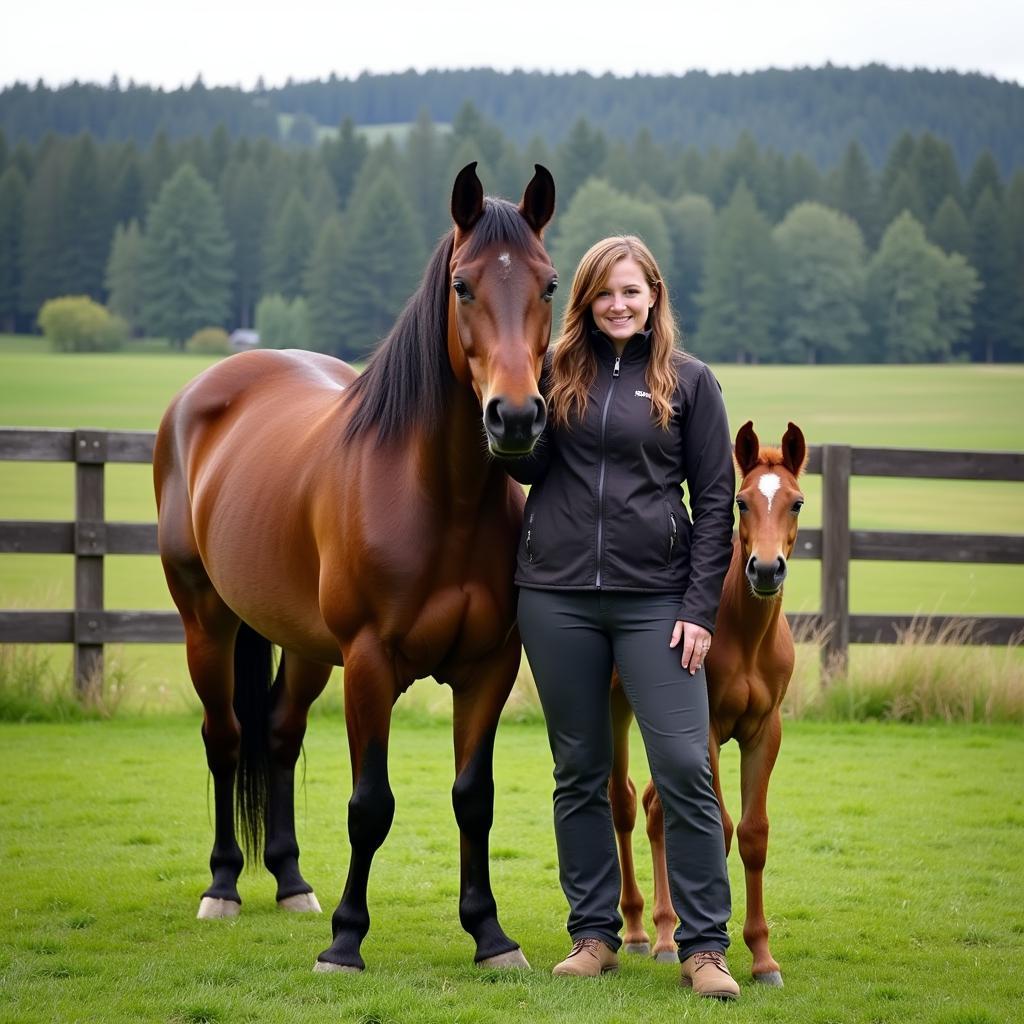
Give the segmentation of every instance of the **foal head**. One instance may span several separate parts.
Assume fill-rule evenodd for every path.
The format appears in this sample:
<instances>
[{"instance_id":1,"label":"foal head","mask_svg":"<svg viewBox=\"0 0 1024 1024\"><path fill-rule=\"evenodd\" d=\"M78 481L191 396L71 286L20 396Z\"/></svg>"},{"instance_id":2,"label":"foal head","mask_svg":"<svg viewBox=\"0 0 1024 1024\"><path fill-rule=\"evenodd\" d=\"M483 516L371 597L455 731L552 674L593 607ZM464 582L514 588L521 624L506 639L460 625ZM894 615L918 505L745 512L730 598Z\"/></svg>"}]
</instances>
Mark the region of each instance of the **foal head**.
<instances>
[{"instance_id":1,"label":"foal head","mask_svg":"<svg viewBox=\"0 0 1024 1024\"><path fill-rule=\"evenodd\" d=\"M450 279L448 349L455 378L475 392L483 413L483 426L491 453L516 456L529 453L543 429L547 413L538 385L551 330L551 302L558 278L542 243L542 232L554 212L555 186L549 171L538 165L519 205L485 196L473 163L462 169L454 183L451 206L455 229L449 269Z\"/></svg>"},{"instance_id":2,"label":"foal head","mask_svg":"<svg viewBox=\"0 0 1024 1024\"><path fill-rule=\"evenodd\" d=\"M779 449L761 447L751 421L747 421L738 431L735 443L735 456L742 478L736 501L739 514L739 537L744 559L744 572L755 597L770 598L777 596L787 575L787 564L797 536L798 515L805 499L797 482L806 458L805 438L799 427L790 422Z\"/></svg>"}]
</instances>

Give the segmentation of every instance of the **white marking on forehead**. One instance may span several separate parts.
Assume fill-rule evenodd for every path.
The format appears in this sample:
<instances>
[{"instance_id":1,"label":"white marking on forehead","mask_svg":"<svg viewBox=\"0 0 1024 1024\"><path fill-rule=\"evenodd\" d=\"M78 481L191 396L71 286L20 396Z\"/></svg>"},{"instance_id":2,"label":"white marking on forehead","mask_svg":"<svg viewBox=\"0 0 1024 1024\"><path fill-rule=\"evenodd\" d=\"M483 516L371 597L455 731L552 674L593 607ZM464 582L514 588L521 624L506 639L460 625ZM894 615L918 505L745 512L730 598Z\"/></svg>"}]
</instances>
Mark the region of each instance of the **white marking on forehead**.
<instances>
[{"instance_id":1,"label":"white marking on forehead","mask_svg":"<svg viewBox=\"0 0 1024 1024\"><path fill-rule=\"evenodd\" d=\"M768 511L771 512L774 497L781 485L780 477L776 474L772 473L766 473L760 479L758 483L758 490L768 499Z\"/></svg>"},{"instance_id":2,"label":"white marking on forehead","mask_svg":"<svg viewBox=\"0 0 1024 1024\"><path fill-rule=\"evenodd\" d=\"M511 257L508 251L502 253L498 256L498 260L501 265L501 275L503 279L508 278L511 272Z\"/></svg>"}]
</instances>

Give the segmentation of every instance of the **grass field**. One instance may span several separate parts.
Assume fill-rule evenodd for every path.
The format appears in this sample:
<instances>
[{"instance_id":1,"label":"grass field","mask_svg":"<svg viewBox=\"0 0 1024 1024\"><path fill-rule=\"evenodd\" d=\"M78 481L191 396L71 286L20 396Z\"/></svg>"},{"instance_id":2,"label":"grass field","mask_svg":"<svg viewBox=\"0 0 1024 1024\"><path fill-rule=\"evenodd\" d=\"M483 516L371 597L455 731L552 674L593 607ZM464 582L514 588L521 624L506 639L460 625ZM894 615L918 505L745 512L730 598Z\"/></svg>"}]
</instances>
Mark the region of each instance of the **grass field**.
<instances>
[{"instance_id":1,"label":"grass field","mask_svg":"<svg viewBox=\"0 0 1024 1024\"><path fill-rule=\"evenodd\" d=\"M296 801L304 868L326 911L322 917L288 916L274 909L272 879L264 872L242 875L243 913L235 923L195 921L212 835L198 721L194 716L152 716L76 726L0 725L4 769L0 791L0 851L8 871L0 896L0 1019L7 1024L86 1021L179 1024L360 1022L364 1024L483 1024L487 1022L626 1022L672 1020L838 1024L996 1024L1019 1019L1024 991L1024 754L1020 729L797 724L788 726L771 794L772 834L765 888L773 951L785 974L784 990L760 990L749 981L750 956L742 941L742 871L735 851L730 859L734 905L730 961L744 991L734 1006L705 1005L678 989L676 968L629 958L618 975L593 983L556 983L548 972L568 948L550 819L550 760L541 726L505 725L498 734L492 876L503 925L521 943L535 970L525 974L480 973L471 966L472 946L457 920L457 838L448 791L452 781L450 734L446 724L398 725L391 744L391 776L398 807L391 835L376 857L370 888L372 927L363 949L369 969L363 976L313 975L312 960L329 942L330 914L340 894L348 857L344 810L349 791L343 722L337 718L314 719L307 740L305 787ZM722 751L727 804L738 790L735 748ZM643 889L650 894L650 862L638 831L635 844ZM644 779L638 744L633 777Z\"/></svg>"},{"instance_id":2,"label":"grass field","mask_svg":"<svg viewBox=\"0 0 1024 1024\"><path fill-rule=\"evenodd\" d=\"M778 441L790 418L801 425L810 443L839 442L877 446L1019 450L1024 429L1024 366L749 367L718 365L733 429L752 418L763 441ZM154 429L168 400L188 380L212 362L211 358L161 351L84 355L50 354L39 339L0 337L0 425ZM1024 566L856 562L851 569L851 604L853 611L931 614L1019 614L1024 604ZM1021 531L1022 486L1016 484L856 479L851 490L853 528L1013 533ZM65 519L73 515L73 465L0 463L0 519ZM65 608L72 604L73 567L69 556L0 555L0 607ZM106 559L106 605L110 608L171 608L157 558L116 556ZM146 702L170 692L172 705L188 688L179 647L129 647L117 654ZM150 520L155 516L149 467L114 465L107 468L107 517L116 520ZM818 608L819 563L796 562L786 589L786 607L793 612ZM808 476L804 524L820 524L820 480ZM872 653L854 651L854 662Z\"/></svg>"}]
</instances>

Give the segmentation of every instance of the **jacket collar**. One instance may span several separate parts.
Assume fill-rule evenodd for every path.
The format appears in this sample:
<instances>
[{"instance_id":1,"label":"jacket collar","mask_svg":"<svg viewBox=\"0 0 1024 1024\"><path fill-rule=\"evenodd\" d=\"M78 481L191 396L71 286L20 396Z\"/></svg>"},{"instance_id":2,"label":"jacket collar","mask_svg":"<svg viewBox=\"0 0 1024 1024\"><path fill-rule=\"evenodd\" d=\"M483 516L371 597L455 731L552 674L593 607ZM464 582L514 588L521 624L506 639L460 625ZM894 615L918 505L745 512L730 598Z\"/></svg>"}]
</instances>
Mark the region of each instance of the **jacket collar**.
<instances>
[{"instance_id":1,"label":"jacket collar","mask_svg":"<svg viewBox=\"0 0 1024 1024\"><path fill-rule=\"evenodd\" d=\"M635 334L626 342L622 355L621 361L625 363L647 362L650 356L652 329L646 329ZM613 365L616 357L614 343L594 325L591 329L591 337L594 349L599 361L609 366Z\"/></svg>"}]
</instances>

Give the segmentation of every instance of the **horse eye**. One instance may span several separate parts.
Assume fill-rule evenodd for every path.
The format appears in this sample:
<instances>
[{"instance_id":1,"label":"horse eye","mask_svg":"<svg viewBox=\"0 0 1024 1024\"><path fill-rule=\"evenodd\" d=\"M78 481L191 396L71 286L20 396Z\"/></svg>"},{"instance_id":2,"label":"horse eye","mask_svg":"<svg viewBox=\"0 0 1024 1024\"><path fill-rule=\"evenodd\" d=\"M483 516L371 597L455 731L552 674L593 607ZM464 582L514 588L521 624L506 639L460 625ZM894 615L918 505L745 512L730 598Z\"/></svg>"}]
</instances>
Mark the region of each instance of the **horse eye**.
<instances>
[{"instance_id":1,"label":"horse eye","mask_svg":"<svg viewBox=\"0 0 1024 1024\"><path fill-rule=\"evenodd\" d=\"M804 501L801 499L796 501L795 501L791 509L792 514L798 515L804 505Z\"/></svg>"},{"instance_id":2,"label":"horse eye","mask_svg":"<svg viewBox=\"0 0 1024 1024\"><path fill-rule=\"evenodd\" d=\"M737 498L736 500L736 504L739 511L741 513L748 511L748 507L746 503L743 499Z\"/></svg>"},{"instance_id":3,"label":"horse eye","mask_svg":"<svg viewBox=\"0 0 1024 1024\"><path fill-rule=\"evenodd\" d=\"M558 285L558 280L551 280L542 296L544 301L551 302Z\"/></svg>"},{"instance_id":4,"label":"horse eye","mask_svg":"<svg viewBox=\"0 0 1024 1024\"><path fill-rule=\"evenodd\" d=\"M462 300L467 300L472 297L469 289L466 283L459 279L453 281L452 287L458 297Z\"/></svg>"}]
</instances>

